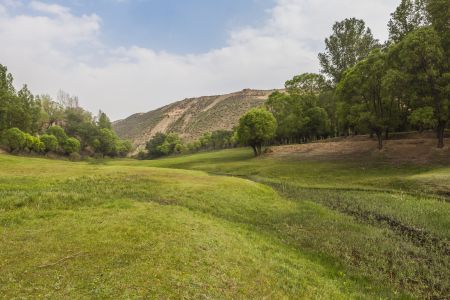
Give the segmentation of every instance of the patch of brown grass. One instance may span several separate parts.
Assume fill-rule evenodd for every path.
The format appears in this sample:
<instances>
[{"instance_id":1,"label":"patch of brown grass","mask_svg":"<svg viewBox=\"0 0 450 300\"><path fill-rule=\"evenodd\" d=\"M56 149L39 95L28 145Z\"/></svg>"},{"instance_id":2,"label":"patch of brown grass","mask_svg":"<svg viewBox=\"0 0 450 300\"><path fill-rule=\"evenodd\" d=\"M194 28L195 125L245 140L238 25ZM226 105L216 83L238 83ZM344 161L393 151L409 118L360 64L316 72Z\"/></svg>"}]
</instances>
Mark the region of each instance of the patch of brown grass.
<instances>
[{"instance_id":1,"label":"patch of brown grass","mask_svg":"<svg viewBox=\"0 0 450 300\"><path fill-rule=\"evenodd\" d=\"M377 141L371 139L367 137L351 137L353 138L342 139L335 141L322 141L308 144L290 145L272 147L273 153L268 155L281 156L294 155L299 158L332 159L359 159L365 157L370 157L396 163L412 163L421 164L445 162L450 162L450 139L445 140L446 146L442 149L436 148L437 140L428 138L403 139L388 140L384 142L384 147L381 151L377 149Z\"/></svg>"}]
</instances>

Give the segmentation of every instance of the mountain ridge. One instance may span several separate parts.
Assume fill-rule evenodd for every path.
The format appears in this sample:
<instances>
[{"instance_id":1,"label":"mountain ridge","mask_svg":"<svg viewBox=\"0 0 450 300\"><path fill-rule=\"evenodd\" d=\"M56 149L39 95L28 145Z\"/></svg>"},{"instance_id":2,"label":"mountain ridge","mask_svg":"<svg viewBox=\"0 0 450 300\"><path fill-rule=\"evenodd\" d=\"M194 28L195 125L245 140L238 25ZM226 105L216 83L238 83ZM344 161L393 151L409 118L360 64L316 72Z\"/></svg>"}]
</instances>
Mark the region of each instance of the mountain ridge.
<instances>
[{"instance_id":1,"label":"mountain ridge","mask_svg":"<svg viewBox=\"0 0 450 300\"><path fill-rule=\"evenodd\" d=\"M145 113L136 113L124 119L113 122L113 127L116 132L121 138L130 140L139 151L145 147L145 143L153 137L157 132L167 133L171 132L178 133L184 141L189 142L197 139L204 133L219 130L231 130L237 123L240 117L252 108L261 106L268 98L270 94L276 91L284 91L279 89L264 90L248 89L227 94L183 99Z\"/></svg>"}]
</instances>

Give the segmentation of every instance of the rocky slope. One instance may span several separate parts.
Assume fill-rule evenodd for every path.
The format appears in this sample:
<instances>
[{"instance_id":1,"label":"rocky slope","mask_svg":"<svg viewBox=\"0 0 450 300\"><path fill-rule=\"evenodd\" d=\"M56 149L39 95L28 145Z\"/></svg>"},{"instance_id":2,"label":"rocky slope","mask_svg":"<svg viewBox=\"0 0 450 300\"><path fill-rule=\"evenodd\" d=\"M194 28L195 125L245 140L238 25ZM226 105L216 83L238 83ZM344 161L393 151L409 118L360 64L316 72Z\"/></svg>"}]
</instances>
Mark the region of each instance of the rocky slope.
<instances>
[{"instance_id":1,"label":"rocky slope","mask_svg":"<svg viewBox=\"0 0 450 300\"><path fill-rule=\"evenodd\" d=\"M137 148L142 148L148 140L158 132L166 133L171 132L177 133L187 142L197 139L205 132L212 132L218 130L230 130L237 124L240 117L251 108L261 106L266 101L268 97L274 90L246 90L224 95L210 96L186 99L146 113L141 113L135 114L123 120L114 122L113 126L118 135L122 138L132 141Z\"/></svg>"}]
</instances>

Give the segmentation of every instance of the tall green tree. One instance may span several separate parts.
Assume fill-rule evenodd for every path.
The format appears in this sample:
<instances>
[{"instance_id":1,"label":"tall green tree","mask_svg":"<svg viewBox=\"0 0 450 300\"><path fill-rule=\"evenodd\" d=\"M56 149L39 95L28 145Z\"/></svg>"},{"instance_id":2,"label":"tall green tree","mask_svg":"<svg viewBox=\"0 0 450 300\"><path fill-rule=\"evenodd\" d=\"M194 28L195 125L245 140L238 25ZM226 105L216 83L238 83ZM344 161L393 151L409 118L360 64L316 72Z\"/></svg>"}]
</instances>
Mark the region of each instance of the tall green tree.
<instances>
[{"instance_id":1,"label":"tall green tree","mask_svg":"<svg viewBox=\"0 0 450 300\"><path fill-rule=\"evenodd\" d=\"M50 127L54 125L62 124L64 119L64 108L58 103L52 100L52 98L48 95L42 95L37 98L40 103L41 111L40 120L40 124L39 126L41 131L45 131Z\"/></svg>"},{"instance_id":2,"label":"tall green tree","mask_svg":"<svg viewBox=\"0 0 450 300\"><path fill-rule=\"evenodd\" d=\"M112 125L110 120L108 116L103 112L100 109L98 116L97 126L101 129L112 129Z\"/></svg>"},{"instance_id":3,"label":"tall green tree","mask_svg":"<svg viewBox=\"0 0 450 300\"><path fill-rule=\"evenodd\" d=\"M444 132L449 120L450 74L448 70L448 58L444 47L442 43L444 39L438 33L433 26L428 26L417 30L410 33L400 42L390 49L390 59L393 63L394 67L405 79L409 97L408 107L412 110L416 110L425 107L432 107L434 111L434 118L435 122L439 148L444 147Z\"/></svg>"},{"instance_id":4,"label":"tall green tree","mask_svg":"<svg viewBox=\"0 0 450 300\"><path fill-rule=\"evenodd\" d=\"M329 85L326 80L324 76L320 74L310 73L305 73L293 77L291 80L286 81L285 86L286 90L291 94L309 94L318 95L323 92L330 89Z\"/></svg>"},{"instance_id":5,"label":"tall green tree","mask_svg":"<svg viewBox=\"0 0 450 300\"><path fill-rule=\"evenodd\" d=\"M340 22L336 22L333 26L333 34L325 40L326 48L325 52L319 54L319 60L322 68L322 72L330 77L335 85L341 80L344 71L353 66L358 62L367 57L370 52L379 46L378 41L374 38L370 28L366 27L365 21L354 18L350 18Z\"/></svg>"},{"instance_id":6,"label":"tall green tree","mask_svg":"<svg viewBox=\"0 0 450 300\"><path fill-rule=\"evenodd\" d=\"M391 18L388 24L389 34L389 41L395 43L399 42L409 33L421 27L425 26L429 24L429 20L426 7L426 0L402 0L400 4L396 9L394 13L391 14Z\"/></svg>"},{"instance_id":7,"label":"tall green tree","mask_svg":"<svg viewBox=\"0 0 450 300\"><path fill-rule=\"evenodd\" d=\"M237 131L238 136L241 143L246 144L252 147L255 156L258 156L262 154L262 147L263 143L267 142L275 136L277 124L275 119L273 115L268 111L264 109L258 108L254 108L241 117Z\"/></svg>"},{"instance_id":8,"label":"tall green tree","mask_svg":"<svg viewBox=\"0 0 450 300\"><path fill-rule=\"evenodd\" d=\"M391 121L396 118L397 107L395 98L389 97L389 93L385 92L385 77L388 70L386 53L378 49L372 52L368 57L346 72L338 87L338 92L342 100L350 105L349 106L357 111L357 123L367 127L377 135L379 149L383 149L383 133L392 126Z\"/></svg>"}]
</instances>

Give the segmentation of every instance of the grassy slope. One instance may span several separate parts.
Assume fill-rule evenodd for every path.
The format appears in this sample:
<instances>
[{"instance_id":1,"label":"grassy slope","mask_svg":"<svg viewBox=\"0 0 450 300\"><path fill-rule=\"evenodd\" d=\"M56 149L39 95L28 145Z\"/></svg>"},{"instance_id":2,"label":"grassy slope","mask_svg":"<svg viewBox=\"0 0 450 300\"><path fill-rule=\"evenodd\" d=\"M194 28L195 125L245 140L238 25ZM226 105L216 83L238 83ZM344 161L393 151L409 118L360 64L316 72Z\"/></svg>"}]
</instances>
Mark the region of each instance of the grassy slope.
<instances>
[{"instance_id":1,"label":"grassy slope","mask_svg":"<svg viewBox=\"0 0 450 300\"><path fill-rule=\"evenodd\" d=\"M286 219L287 228L281 228L281 234L285 237L289 237L288 243L299 249L312 251L313 255L319 253L327 259L344 266L348 272L367 275L407 289L418 295L442 297L449 294L448 273L450 269L449 247L450 209L447 199L440 195L445 191L450 191L450 167L440 165L430 166L404 165L394 165L380 161L350 160L300 160L288 157L269 157L253 159L247 149L232 150L145 162L149 166L203 170L216 174L225 174L249 178L255 181L264 183L276 189L281 195L297 204L301 213L297 214L293 211L291 217ZM307 217L303 214L307 207L311 208ZM136 164L132 160L121 164ZM334 216L333 223L328 220L329 216Z\"/></svg>"},{"instance_id":2,"label":"grassy slope","mask_svg":"<svg viewBox=\"0 0 450 300\"><path fill-rule=\"evenodd\" d=\"M128 160L114 161L103 164L74 163L0 155L0 273L0 294L8 298L12 296L55 297L157 297L270 298L368 298L414 296L443 296L448 290L446 279L449 269L448 248L449 204L437 197L420 195L424 188L433 186L433 190L449 188L450 170L445 168L403 166L363 167L357 163L278 160L274 158L252 159L246 149L239 149L163 160L143 162ZM406 235L392 224L378 220L377 215L387 216L401 225L400 229L415 229ZM204 170L212 173L245 176L265 184L234 177L209 175L203 172L168 168ZM418 241L416 229L420 229L425 237Z\"/></svg>"}]
</instances>

